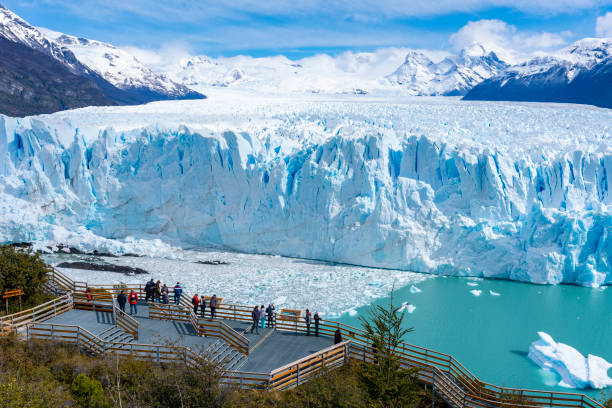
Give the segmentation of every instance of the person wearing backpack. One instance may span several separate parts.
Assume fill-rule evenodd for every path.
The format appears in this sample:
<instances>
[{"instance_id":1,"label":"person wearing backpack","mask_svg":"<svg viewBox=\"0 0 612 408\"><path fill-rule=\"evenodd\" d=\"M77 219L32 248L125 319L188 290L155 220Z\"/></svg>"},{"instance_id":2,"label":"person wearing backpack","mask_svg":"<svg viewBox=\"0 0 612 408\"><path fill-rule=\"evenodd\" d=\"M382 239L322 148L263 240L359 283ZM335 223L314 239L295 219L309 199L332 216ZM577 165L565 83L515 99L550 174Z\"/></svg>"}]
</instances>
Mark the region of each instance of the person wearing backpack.
<instances>
[{"instance_id":1,"label":"person wearing backpack","mask_svg":"<svg viewBox=\"0 0 612 408\"><path fill-rule=\"evenodd\" d=\"M200 301L198 297L198 296L197 292L192 298L192 302L194 314L196 314L197 316L197 311Z\"/></svg>"},{"instance_id":2,"label":"person wearing backpack","mask_svg":"<svg viewBox=\"0 0 612 408\"><path fill-rule=\"evenodd\" d=\"M137 314L137 308L138 296L137 294L133 289L129 295L128 300L130 304L130 315L135 314Z\"/></svg>"}]
</instances>

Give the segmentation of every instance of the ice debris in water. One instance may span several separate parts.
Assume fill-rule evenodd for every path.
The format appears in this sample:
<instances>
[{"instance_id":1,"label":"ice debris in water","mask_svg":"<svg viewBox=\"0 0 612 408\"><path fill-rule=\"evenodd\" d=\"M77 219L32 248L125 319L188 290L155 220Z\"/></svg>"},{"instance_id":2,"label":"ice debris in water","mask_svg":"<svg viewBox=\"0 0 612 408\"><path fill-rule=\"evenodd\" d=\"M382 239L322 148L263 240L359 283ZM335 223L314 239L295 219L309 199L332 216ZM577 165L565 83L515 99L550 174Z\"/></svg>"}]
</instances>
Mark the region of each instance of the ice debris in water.
<instances>
[{"instance_id":1,"label":"ice debris in water","mask_svg":"<svg viewBox=\"0 0 612 408\"><path fill-rule=\"evenodd\" d=\"M62 244L104 252L172 256L173 252L143 242L154 238L183 247L212 247L429 273L500 278L541 283L573 283L595 287L611 281L610 252L612 145L609 141L612 110L566 105L469 102L446 98L367 97L331 96L274 97L228 93L200 101L175 101L125 107L92 107L18 119L0 116L0 242L35 242L41 246Z\"/></svg>"},{"instance_id":2,"label":"ice debris in water","mask_svg":"<svg viewBox=\"0 0 612 408\"><path fill-rule=\"evenodd\" d=\"M556 372L562 378L558 385L563 387L584 389L588 387L599 389L607 387L612 385L612 378L608 377L607 371L612 367L612 365L603 358L590 354L586 358L577 350L569 345L555 342L551 336L543 332L538 332L539 339L530 344L528 357L540 367Z\"/></svg>"},{"instance_id":3,"label":"ice debris in water","mask_svg":"<svg viewBox=\"0 0 612 408\"><path fill-rule=\"evenodd\" d=\"M410 293L414 294L419 293L420 293L423 291L417 287L413 285L410 288Z\"/></svg>"},{"instance_id":4,"label":"ice debris in water","mask_svg":"<svg viewBox=\"0 0 612 408\"><path fill-rule=\"evenodd\" d=\"M475 287L479 285L479 283L475 282L467 282L467 285L470 286Z\"/></svg>"},{"instance_id":5,"label":"ice debris in water","mask_svg":"<svg viewBox=\"0 0 612 408\"><path fill-rule=\"evenodd\" d=\"M492 290L489 290L490 295L495 296L501 296L501 294Z\"/></svg>"},{"instance_id":6,"label":"ice debris in water","mask_svg":"<svg viewBox=\"0 0 612 408\"><path fill-rule=\"evenodd\" d=\"M471 291L469 292L475 296L480 296L482 292L481 290L477 290L473 289L475 290L469 290Z\"/></svg>"},{"instance_id":7,"label":"ice debris in water","mask_svg":"<svg viewBox=\"0 0 612 408\"><path fill-rule=\"evenodd\" d=\"M316 311L329 317L338 317L343 313L371 304L375 299L388 296L393 287L401 288L420 283L433 277L429 275L396 270L387 270L314 262L276 256L254 255L217 251L179 251L175 260L165 258L137 257L103 258L110 263L140 268L149 271L150 275L127 276L115 273L59 268L74 280L105 284L125 283L142 284L151 277L173 285L179 280L186 293L210 295L214 293L224 298L224 302L249 305L274 303L277 309L286 308ZM53 264L80 259L75 255L45 255L45 260ZM205 259L220 260L228 264L212 265L195 263ZM374 281L378 282L375 287L367 284Z\"/></svg>"},{"instance_id":8,"label":"ice debris in water","mask_svg":"<svg viewBox=\"0 0 612 408\"><path fill-rule=\"evenodd\" d=\"M400 308L399 309L400 312L406 310L407 312L407 313L411 314L416 310L416 306L413 305L408 302L403 302Z\"/></svg>"}]
</instances>

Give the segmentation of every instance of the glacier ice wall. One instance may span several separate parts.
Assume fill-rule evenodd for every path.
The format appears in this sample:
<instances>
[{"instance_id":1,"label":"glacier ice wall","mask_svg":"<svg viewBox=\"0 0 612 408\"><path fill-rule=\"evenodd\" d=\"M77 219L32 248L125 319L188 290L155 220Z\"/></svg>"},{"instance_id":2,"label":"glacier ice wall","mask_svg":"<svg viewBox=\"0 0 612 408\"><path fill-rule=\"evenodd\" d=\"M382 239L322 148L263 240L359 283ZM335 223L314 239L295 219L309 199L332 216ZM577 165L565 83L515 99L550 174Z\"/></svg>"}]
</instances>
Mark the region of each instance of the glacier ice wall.
<instances>
[{"instance_id":1,"label":"glacier ice wall","mask_svg":"<svg viewBox=\"0 0 612 408\"><path fill-rule=\"evenodd\" d=\"M585 149L575 148L517 156L495 146L467 150L459 144L385 127L357 132L352 124L332 128L326 138L304 137L304 133L287 135L296 129L277 128L266 137L241 129L194 129L185 126L145 127L122 131L104 128L93 136L81 134L78 126L59 127L36 118L22 120L0 119L0 241L37 241L102 246L98 249L121 252L120 240L152 236L183 246L217 246L241 251L274 254L420 272L502 278L539 283L573 283L595 287L612 281L612 202L609 185L612 172L612 155L609 146ZM303 118L300 127L314 126Z\"/></svg>"}]
</instances>

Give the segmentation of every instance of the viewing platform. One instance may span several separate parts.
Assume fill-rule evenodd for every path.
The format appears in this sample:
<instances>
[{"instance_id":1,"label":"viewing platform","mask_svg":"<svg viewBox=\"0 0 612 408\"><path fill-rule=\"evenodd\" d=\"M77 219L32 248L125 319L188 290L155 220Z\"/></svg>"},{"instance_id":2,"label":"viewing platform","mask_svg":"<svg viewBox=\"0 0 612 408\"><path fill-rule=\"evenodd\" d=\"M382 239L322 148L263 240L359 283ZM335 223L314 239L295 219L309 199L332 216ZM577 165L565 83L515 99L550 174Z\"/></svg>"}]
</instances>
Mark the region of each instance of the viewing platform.
<instances>
[{"instance_id":1,"label":"viewing platform","mask_svg":"<svg viewBox=\"0 0 612 408\"><path fill-rule=\"evenodd\" d=\"M222 370L221 383L270 390L283 390L295 387L328 370L341 366L352 360L375 364L380 357L370 338L363 330L334 321L322 321L319 326L319 336L314 336L315 324L311 325L310 336L299 311L284 309L274 315L272 327L258 328L259 334L250 334L252 306L220 303L216 310L215 319L195 315L188 295L183 296L178 305L145 302L142 287L92 285L84 282L76 282L55 270L49 276L46 290L57 297L51 301L27 310L0 318L0 333L15 332L24 339L53 341L74 344L89 354L97 356L114 355L150 360L162 364L169 363L184 364L197 370L203 365L214 361ZM415 369L415 378L432 394L432 405L436 394L453 407L531 407L561 407L604 408L601 404L582 394L521 389L501 387L481 381L451 355L402 342L393 352L402 368ZM139 295L138 310L133 316L118 308L116 297L122 289L126 295L133 290ZM340 333L341 340L336 343L335 334Z\"/></svg>"}]
</instances>

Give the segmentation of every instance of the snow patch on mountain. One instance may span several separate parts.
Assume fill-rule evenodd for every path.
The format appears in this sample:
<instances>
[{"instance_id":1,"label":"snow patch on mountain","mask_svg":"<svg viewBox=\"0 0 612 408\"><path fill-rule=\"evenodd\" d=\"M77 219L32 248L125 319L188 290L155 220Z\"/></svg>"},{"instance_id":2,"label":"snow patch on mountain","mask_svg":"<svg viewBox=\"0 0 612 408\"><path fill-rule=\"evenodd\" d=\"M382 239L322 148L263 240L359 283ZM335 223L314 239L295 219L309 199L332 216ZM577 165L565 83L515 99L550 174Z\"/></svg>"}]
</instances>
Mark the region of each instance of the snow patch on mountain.
<instances>
[{"instance_id":1,"label":"snow patch on mountain","mask_svg":"<svg viewBox=\"0 0 612 408\"><path fill-rule=\"evenodd\" d=\"M33 241L48 244L84 242L114 250L128 240L161 239L168 244L191 247L216 246L244 252L263 253L430 273L502 278L540 283L573 283L596 287L612 281L612 206L608 174L612 174L611 111L580 106L494 103L473 103L444 98L384 98L344 96L259 97L223 90L207 101L156 102L145 106L89 108L17 120L3 117L0 128L0 241Z\"/></svg>"}]
</instances>

